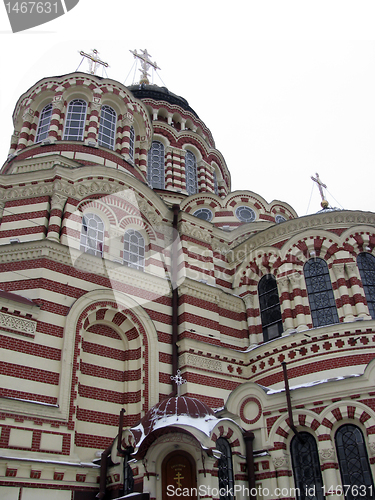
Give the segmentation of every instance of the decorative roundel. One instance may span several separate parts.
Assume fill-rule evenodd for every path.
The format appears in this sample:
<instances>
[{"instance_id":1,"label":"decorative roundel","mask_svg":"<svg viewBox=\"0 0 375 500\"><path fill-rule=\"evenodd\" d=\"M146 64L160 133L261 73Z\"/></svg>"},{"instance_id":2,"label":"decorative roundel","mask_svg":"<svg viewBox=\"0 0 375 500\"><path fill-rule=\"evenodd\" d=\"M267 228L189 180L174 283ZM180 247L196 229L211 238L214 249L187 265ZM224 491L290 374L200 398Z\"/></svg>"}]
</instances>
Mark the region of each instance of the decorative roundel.
<instances>
[{"instance_id":1,"label":"decorative roundel","mask_svg":"<svg viewBox=\"0 0 375 500\"><path fill-rule=\"evenodd\" d=\"M286 221L286 218L284 216L280 215L276 215L275 220L276 223L278 224Z\"/></svg>"},{"instance_id":2,"label":"decorative roundel","mask_svg":"<svg viewBox=\"0 0 375 500\"><path fill-rule=\"evenodd\" d=\"M262 414L262 410L261 405L258 399L254 397L247 397L242 403L240 409L240 415L242 420L248 424L252 424L258 421Z\"/></svg>"},{"instance_id":3,"label":"decorative roundel","mask_svg":"<svg viewBox=\"0 0 375 500\"><path fill-rule=\"evenodd\" d=\"M256 219L256 215L254 211L249 207L245 206L241 206L237 208L235 212L236 217L242 222L248 223L253 221Z\"/></svg>"},{"instance_id":4,"label":"decorative roundel","mask_svg":"<svg viewBox=\"0 0 375 500\"><path fill-rule=\"evenodd\" d=\"M206 208L200 208L193 213L193 215L203 220L207 221L211 221L213 217L212 211Z\"/></svg>"}]
</instances>

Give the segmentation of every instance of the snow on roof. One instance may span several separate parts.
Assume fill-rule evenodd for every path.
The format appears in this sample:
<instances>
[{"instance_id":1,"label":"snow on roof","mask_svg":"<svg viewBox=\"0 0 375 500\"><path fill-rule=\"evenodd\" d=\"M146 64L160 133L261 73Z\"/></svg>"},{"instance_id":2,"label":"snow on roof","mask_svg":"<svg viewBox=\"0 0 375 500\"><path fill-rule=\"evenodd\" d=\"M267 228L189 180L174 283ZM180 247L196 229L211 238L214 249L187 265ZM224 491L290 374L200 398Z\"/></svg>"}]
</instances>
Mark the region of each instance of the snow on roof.
<instances>
[{"instance_id":1,"label":"snow on roof","mask_svg":"<svg viewBox=\"0 0 375 500\"><path fill-rule=\"evenodd\" d=\"M306 383L293 386L290 386L290 390L294 390L296 389L310 387L321 384L329 382L333 382L346 379L356 377L358 377L362 374L350 374L352 375L340 376L326 379L311 381L313 382L308 382ZM268 395L284 392L286 388L275 390L264 387L265 390Z\"/></svg>"}]
</instances>

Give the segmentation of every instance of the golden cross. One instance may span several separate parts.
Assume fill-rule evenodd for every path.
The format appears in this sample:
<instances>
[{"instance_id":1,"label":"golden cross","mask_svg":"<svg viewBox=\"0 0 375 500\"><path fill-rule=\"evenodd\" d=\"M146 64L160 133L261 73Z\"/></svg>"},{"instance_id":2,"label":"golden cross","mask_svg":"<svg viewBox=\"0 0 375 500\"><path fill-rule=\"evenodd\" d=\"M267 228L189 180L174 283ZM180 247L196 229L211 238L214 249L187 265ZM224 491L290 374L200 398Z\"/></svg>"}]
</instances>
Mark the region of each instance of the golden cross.
<instances>
[{"instance_id":1,"label":"golden cross","mask_svg":"<svg viewBox=\"0 0 375 500\"><path fill-rule=\"evenodd\" d=\"M147 49L143 50L141 48L141 54L137 54L137 50L131 51L130 49L130 51L134 56L134 58L137 58L141 60L141 65L142 69L140 69L142 75L141 78L140 83L142 83L149 84L148 73L149 68L151 67L155 69L160 69L157 65L157 63L150 60L151 55L147 52Z\"/></svg>"},{"instance_id":2,"label":"golden cross","mask_svg":"<svg viewBox=\"0 0 375 500\"><path fill-rule=\"evenodd\" d=\"M173 479L177 480L176 481L177 487L181 488L182 486L181 480L184 479L184 475L183 477L179 471Z\"/></svg>"},{"instance_id":3,"label":"golden cross","mask_svg":"<svg viewBox=\"0 0 375 500\"><path fill-rule=\"evenodd\" d=\"M101 65L105 67L109 67L108 63L101 61L98 56L98 51L94 48L91 54L86 54L85 52L81 51L80 50L80 55L89 59L89 73L95 76L97 68L97 65Z\"/></svg>"},{"instance_id":4,"label":"golden cross","mask_svg":"<svg viewBox=\"0 0 375 500\"><path fill-rule=\"evenodd\" d=\"M320 174L316 173L316 177L311 176L311 179L315 182L317 183L322 200L321 204L322 208L327 208L329 204L328 203L324 196L323 188L327 189L327 186L320 180L319 175Z\"/></svg>"}]
</instances>

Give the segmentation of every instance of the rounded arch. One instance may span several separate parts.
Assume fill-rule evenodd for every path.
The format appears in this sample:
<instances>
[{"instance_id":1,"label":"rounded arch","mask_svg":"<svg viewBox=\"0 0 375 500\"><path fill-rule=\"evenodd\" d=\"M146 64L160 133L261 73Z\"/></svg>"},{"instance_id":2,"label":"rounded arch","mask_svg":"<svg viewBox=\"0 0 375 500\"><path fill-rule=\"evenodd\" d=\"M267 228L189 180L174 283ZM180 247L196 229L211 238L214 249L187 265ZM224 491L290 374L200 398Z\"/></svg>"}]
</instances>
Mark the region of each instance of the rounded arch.
<instances>
[{"instance_id":1,"label":"rounded arch","mask_svg":"<svg viewBox=\"0 0 375 500\"><path fill-rule=\"evenodd\" d=\"M98 289L87 293L78 299L71 307L66 319L62 365L62 372L59 399L65 411L69 411L67 395L74 391L75 383L75 373L78 368L77 360L83 331L87 317L95 311L104 310L113 310L113 319L118 312L130 318L136 327L139 335L146 349L145 358L144 404L145 411L158 402L159 387L158 369L159 351L157 331L154 324L145 310L136 300L121 292L112 290ZM121 326L115 324L116 331L121 332Z\"/></svg>"}]
</instances>

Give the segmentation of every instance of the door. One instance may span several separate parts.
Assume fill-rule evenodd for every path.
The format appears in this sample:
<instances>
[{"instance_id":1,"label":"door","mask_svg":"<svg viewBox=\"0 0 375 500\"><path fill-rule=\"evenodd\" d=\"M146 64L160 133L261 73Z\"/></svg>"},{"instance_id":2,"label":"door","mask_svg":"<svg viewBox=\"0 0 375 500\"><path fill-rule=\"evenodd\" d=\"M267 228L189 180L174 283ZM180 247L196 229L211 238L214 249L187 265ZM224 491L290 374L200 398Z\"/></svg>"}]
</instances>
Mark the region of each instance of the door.
<instances>
[{"instance_id":1,"label":"door","mask_svg":"<svg viewBox=\"0 0 375 500\"><path fill-rule=\"evenodd\" d=\"M163 500L180 500L182 496L193 500L197 500L197 491L196 466L194 461L190 454L186 452L178 450L171 453L164 458L162 465L162 496Z\"/></svg>"}]
</instances>

